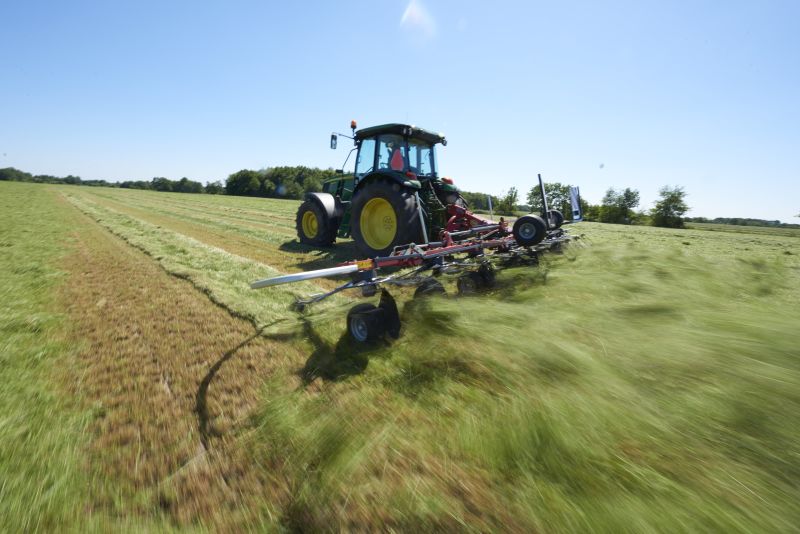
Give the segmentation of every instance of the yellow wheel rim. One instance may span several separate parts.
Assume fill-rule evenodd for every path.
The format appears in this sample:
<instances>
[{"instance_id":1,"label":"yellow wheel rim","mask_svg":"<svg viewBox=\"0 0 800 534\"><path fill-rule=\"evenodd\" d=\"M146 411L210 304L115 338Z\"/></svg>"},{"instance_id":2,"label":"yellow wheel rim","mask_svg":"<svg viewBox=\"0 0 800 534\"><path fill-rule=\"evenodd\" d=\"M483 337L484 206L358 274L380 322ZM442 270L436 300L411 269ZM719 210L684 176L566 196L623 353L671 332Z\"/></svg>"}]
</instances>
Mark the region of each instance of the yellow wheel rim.
<instances>
[{"instance_id":1,"label":"yellow wheel rim","mask_svg":"<svg viewBox=\"0 0 800 534\"><path fill-rule=\"evenodd\" d=\"M306 211L303 215L301 223L303 232L307 238L313 238L317 236L318 230L318 223L316 215L311 211Z\"/></svg>"},{"instance_id":2,"label":"yellow wheel rim","mask_svg":"<svg viewBox=\"0 0 800 534\"><path fill-rule=\"evenodd\" d=\"M367 245L374 250L381 250L391 245L395 238L397 231L397 221L394 209L386 199L377 197L367 202L361 212L360 217L360 227L362 236Z\"/></svg>"}]
</instances>

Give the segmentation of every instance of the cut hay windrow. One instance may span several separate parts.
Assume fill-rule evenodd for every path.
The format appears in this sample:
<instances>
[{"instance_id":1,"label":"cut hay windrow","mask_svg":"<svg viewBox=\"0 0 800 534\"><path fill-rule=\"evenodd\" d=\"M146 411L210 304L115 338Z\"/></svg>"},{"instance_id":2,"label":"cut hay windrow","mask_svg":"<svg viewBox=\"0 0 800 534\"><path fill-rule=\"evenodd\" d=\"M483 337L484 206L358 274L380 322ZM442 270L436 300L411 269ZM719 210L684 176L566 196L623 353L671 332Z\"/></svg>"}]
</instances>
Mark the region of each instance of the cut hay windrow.
<instances>
[{"instance_id":1,"label":"cut hay windrow","mask_svg":"<svg viewBox=\"0 0 800 534\"><path fill-rule=\"evenodd\" d=\"M215 303L224 307L233 314L251 321L258 329L282 321L287 327L292 322L286 318L286 309L301 295L322 291L320 287L308 282L295 286L271 290L268 296L251 292L249 282L256 278L283 274L270 266L233 254L170 230L134 218L107 207L101 206L85 197L68 194L67 198L76 207L113 233L152 257L169 273L189 281ZM333 305L343 302L340 297Z\"/></svg>"},{"instance_id":2,"label":"cut hay windrow","mask_svg":"<svg viewBox=\"0 0 800 534\"><path fill-rule=\"evenodd\" d=\"M180 219L202 225L249 236L261 241L276 245L282 244L294 237L295 231L294 221L281 224L273 222L271 218L265 219L262 214L261 220L236 216L217 211L204 206L201 211L195 206L186 203L161 201L157 198L148 198L146 206L148 211L158 214ZM109 194L99 194L93 192L94 195L113 202L123 202L118 196Z\"/></svg>"}]
</instances>

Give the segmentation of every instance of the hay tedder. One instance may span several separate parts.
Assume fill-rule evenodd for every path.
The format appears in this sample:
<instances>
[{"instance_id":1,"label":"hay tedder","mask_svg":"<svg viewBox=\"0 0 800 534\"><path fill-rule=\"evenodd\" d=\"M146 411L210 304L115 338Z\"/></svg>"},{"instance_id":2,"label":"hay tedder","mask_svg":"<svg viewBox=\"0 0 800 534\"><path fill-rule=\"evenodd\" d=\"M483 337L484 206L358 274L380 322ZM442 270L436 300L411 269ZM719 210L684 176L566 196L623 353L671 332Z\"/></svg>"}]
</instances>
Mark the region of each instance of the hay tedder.
<instances>
[{"instance_id":1,"label":"hay tedder","mask_svg":"<svg viewBox=\"0 0 800 534\"><path fill-rule=\"evenodd\" d=\"M335 267L275 277L251 283L253 289L325 277L350 276L349 281L334 289L296 302L298 310L345 290L358 288L364 297L374 296L382 285L379 305L364 303L352 307L347 316L348 331L356 342L366 342L388 336L399 337L400 319L397 305L385 286L416 286L415 297L445 292L441 276L455 275L459 293L470 293L493 285L496 269L514 265L537 264L541 252L560 249L565 242L575 238L566 232L562 225L581 221L579 189L571 188L572 221L565 221L562 212L548 208L544 185L539 174L543 217L531 214L521 216L511 224L502 217L496 222L474 214L449 177L439 177L436 166L435 145L446 144L445 136L404 124L390 124L357 130L353 120L352 135L331 134L331 148L336 148L339 135L354 140L356 155L355 173L326 180L322 192L308 193L297 214L296 225L300 242L318 246L331 246L337 237L352 237L356 246L366 259L347 262Z\"/></svg>"}]
</instances>

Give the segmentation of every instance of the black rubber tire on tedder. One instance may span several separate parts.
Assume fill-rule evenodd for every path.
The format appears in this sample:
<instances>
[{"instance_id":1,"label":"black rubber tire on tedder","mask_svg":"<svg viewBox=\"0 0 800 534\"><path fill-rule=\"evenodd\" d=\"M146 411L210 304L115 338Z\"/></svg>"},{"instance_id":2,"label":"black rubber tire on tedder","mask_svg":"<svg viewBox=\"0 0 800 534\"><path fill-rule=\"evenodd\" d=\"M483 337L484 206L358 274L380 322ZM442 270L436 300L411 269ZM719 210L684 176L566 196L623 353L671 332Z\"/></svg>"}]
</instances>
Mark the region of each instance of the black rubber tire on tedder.
<instances>
[{"instance_id":1,"label":"black rubber tire on tedder","mask_svg":"<svg viewBox=\"0 0 800 534\"><path fill-rule=\"evenodd\" d=\"M423 241L416 200L413 190L395 182L382 178L373 178L360 187L353 198L351 208L351 234L360 252L367 257L385 256L389 254L395 246ZM371 226L368 228L362 227L362 222ZM375 199L383 199L383 203ZM365 214L365 207L369 208Z\"/></svg>"},{"instance_id":2,"label":"black rubber tire on tedder","mask_svg":"<svg viewBox=\"0 0 800 534\"><path fill-rule=\"evenodd\" d=\"M457 288L459 295L471 295L476 293L487 286L483 276L478 271L470 271L459 276L456 282Z\"/></svg>"},{"instance_id":3,"label":"black rubber tire on tedder","mask_svg":"<svg viewBox=\"0 0 800 534\"><path fill-rule=\"evenodd\" d=\"M384 314L384 310L369 303L363 304L359 304L350 309L347 316L347 328L350 335L353 340L359 343L366 343L382 338L386 331Z\"/></svg>"},{"instance_id":4,"label":"black rubber tire on tedder","mask_svg":"<svg viewBox=\"0 0 800 534\"><path fill-rule=\"evenodd\" d=\"M299 241L305 244L317 246L330 246L335 242L337 230L338 230L336 222L331 219L320 205L313 200L307 199L302 203L298 209L296 217L296 229Z\"/></svg>"},{"instance_id":5,"label":"black rubber tire on tedder","mask_svg":"<svg viewBox=\"0 0 800 534\"><path fill-rule=\"evenodd\" d=\"M483 283L483 287L491 288L495 285L496 279L496 274L494 269L490 263L484 263L479 267L477 272L480 276Z\"/></svg>"},{"instance_id":6,"label":"black rubber tire on tedder","mask_svg":"<svg viewBox=\"0 0 800 534\"><path fill-rule=\"evenodd\" d=\"M436 295L442 295L446 294L445 288L440 281L429 277L424 280L416 289L414 293L414 299Z\"/></svg>"},{"instance_id":7,"label":"black rubber tire on tedder","mask_svg":"<svg viewBox=\"0 0 800 534\"><path fill-rule=\"evenodd\" d=\"M564 221L564 215L558 210L553 209L548 211L548 216L549 222L551 229L557 229L561 227Z\"/></svg>"},{"instance_id":8,"label":"black rubber tire on tedder","mask_svg":"<svg viewBox=\"0 0 800 534\"><path fill-rule=\"evenodd\" d=\"M546 237L547 231L545 221L540 217L533 215L524 215L515 221L512 231L514 237L518 245L526 247L535 245L541 242Z\"/></svg>"}]
</instances>

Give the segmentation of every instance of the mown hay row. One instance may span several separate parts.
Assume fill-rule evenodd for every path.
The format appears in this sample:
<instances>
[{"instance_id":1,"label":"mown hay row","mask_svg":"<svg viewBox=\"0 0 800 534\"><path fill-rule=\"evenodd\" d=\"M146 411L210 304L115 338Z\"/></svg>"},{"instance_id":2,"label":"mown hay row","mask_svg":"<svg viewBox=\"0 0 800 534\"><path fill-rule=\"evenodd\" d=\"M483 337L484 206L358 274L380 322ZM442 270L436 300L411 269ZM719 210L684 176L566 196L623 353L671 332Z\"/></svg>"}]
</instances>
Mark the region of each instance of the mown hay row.
<instances>
[{"instance_id":1,"label":"mown hay row","mask_svg":"<svg viewBox=\"0 0 800 534\"><path fill-rule=\"evenodd\" d=\"M309 282L275 287L258 291L250 289L249 284L254 280L283 274L272 267L225 251L180 234L134 218L107 207L101 206L84 197L69 194L67 198L79 209L113 233L152 257L169 273L188 280L217 304L225 308L234 315L251 321L258 329L279 321L290 323L290 307L298 297L320 292L321 288ZM338 299L332 299L332 305Z\"/></svg>"},{"instance_id":2,"label":"mown hay row","mask_svg":"<svg viewBox=\"0 0 800 534\"><path fill-rule=\"evenodd\" d=\"M282 244L287 238L292 238L296 235L294 216L281 218L266 210L258 211L249 211L246 215L242 215L229 208L220 208L212 203L182 202L169 197L163 198L152 192L150 197L128 196L116 194L110 191L92 191L92 195L98 197L130 205L146 205L147 209L161 214L176 215L205 224L211 224L228 229L233 229L246 232L262 240L273 241L280 239ZM130 202L134 198L143 202Z\"/></svg>"}]
</instances>

